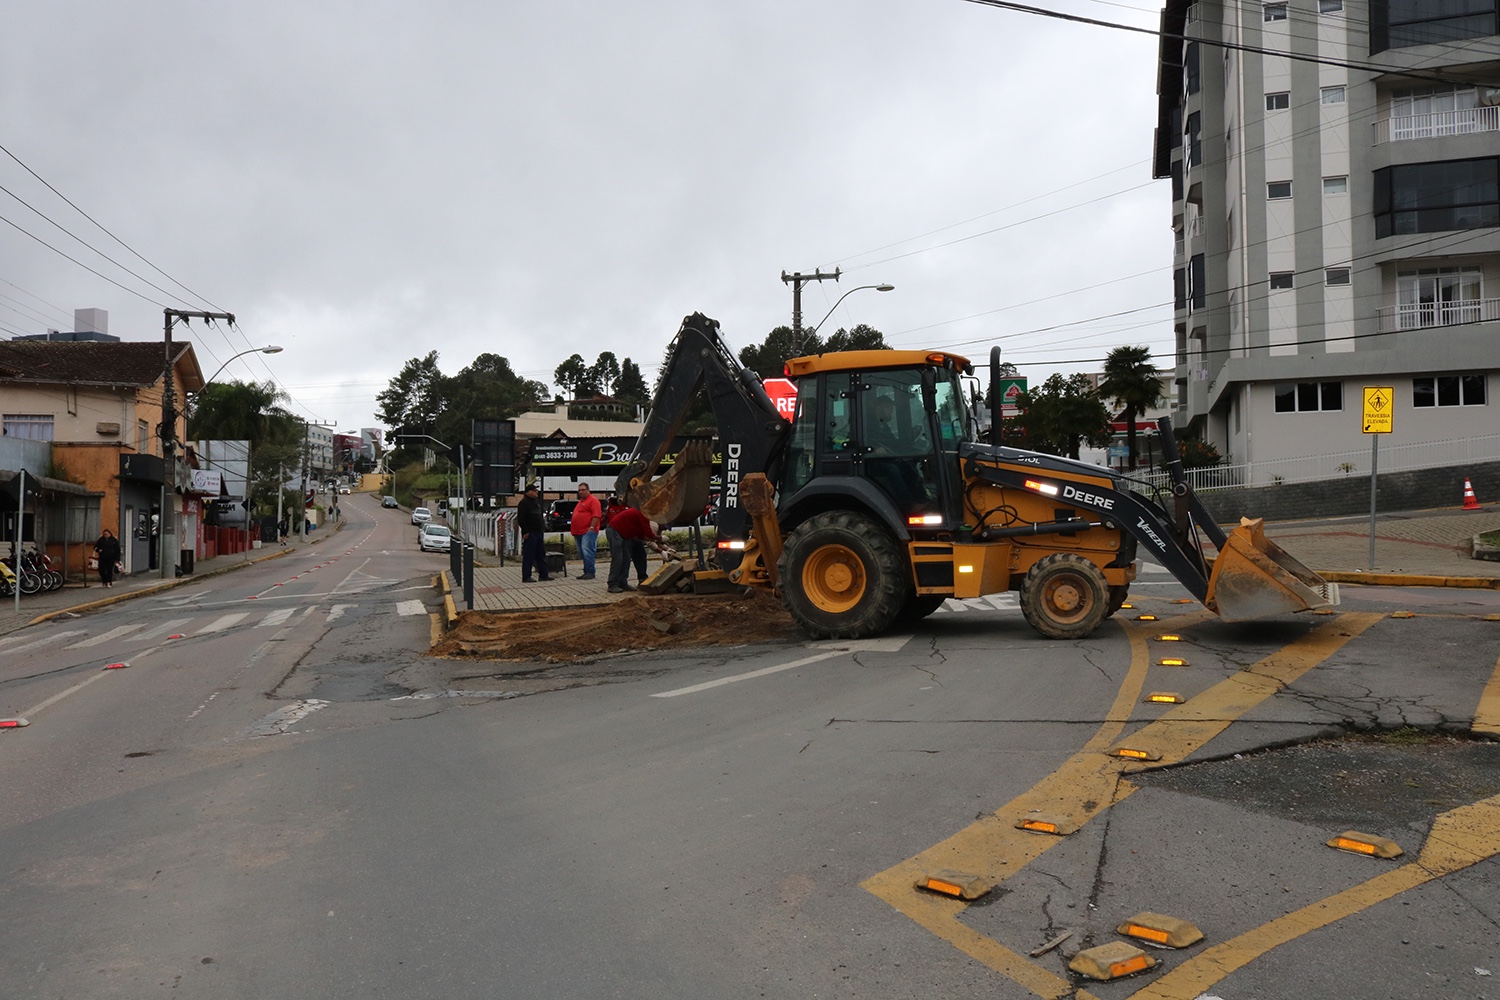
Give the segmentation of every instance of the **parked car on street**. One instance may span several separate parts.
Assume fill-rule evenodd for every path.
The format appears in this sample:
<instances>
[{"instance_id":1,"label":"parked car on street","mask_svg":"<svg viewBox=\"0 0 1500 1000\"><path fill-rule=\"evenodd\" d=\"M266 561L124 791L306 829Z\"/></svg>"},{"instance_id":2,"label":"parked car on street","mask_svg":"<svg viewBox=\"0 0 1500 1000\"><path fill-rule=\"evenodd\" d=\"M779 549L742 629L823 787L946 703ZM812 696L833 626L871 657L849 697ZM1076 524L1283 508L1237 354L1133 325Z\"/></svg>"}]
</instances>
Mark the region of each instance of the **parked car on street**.
<instances>
[{"instance_id":1,"label":"parked car on street","mask_svg":"<svg viewBox=\"0 0 1500 1000\"><path fill-rule=\"evenodd\" d=\"M394 496L387 495L383 497L382 504L382 508L397 508L399 504Z\"/></svg>"},{"instance_id":2,"label":"parked car on street","mask_svg":"<svg viewBox=\"0 0 1500 1000\"><path fill-rule=\"evenodd\" d=\"M578 503L577 499L560 499L552 502L546 514L546 531L568 531L570 527L571 516Z\"/></svg>"},{"instance_id":3,"label":"parked car on street","mask_svg":"<svg viewBox=\"0 0 1500 1000\"><path fill-rule=\"evenodd\" d=\"M419 547L422 551L431 551L448 552L452 542L450 530L447 526L438 524L426 523L421 528L418 535Z\"/></svg>"},{"instance_id":4,"label":"parked car on street","mask_svg":"<svg viewBox=\"0 0 1500 1000\"><path fill-rule=\"evenodd\" d=\"M415 525L423 525L427 523L431 520L431 512L424 507L417 507L412 510L411 517L411 523Z\"/></svg>"}]
</instances>

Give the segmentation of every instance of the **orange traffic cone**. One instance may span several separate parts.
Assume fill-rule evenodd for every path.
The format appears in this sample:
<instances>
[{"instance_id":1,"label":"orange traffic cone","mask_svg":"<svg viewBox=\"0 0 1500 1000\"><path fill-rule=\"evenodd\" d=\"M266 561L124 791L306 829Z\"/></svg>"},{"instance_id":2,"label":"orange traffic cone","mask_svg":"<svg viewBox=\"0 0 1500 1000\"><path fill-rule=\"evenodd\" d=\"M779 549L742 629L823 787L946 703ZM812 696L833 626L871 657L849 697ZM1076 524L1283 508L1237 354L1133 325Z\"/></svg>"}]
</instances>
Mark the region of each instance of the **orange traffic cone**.
<instances>
[{"instance_id":1,"label":"orange traffic cone","mask_svg":"<svg viewBox=\"0 0 1500 1000\"><path fill-rule=\"evenodd\" d=\"M1470 481L1466 476L1464 483L1463 502L1462 510L1478 510L1482 509L1478 501Z\"/></svg>"}]
</instances>

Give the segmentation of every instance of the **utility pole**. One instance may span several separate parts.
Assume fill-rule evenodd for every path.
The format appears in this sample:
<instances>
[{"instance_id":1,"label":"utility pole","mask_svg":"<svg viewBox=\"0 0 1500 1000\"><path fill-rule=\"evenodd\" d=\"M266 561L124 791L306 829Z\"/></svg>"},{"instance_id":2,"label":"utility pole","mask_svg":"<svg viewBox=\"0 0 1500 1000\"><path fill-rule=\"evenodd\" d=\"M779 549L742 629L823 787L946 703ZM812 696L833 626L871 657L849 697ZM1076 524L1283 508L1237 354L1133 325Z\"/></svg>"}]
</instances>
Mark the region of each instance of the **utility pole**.
<instances>
[{"instance_id":1,"label":"utility pole","mask_svg":"<svg viewBox=\"0 0 1500 1000\"><path fill-rule=\"evenodd\" d=\"M812 281L833 280L837 282L840 276L840 269L836 268L832 273L826 273L817 268L812 275L795 272L790 274L783 270L780 280L793 286L793 349L794 355L801 351L802 343L801 293L803 284Z\"/></svg>"},{"instance_id":2,"label":"utility pole","mask_svg":"<svg viewBox=\"0 0 1500 1000\"><path fill-rule=\"evenodd\" d=\"M164 471L158 533L160 542L159 563L160 576L165 579L174 579L178 559L177 528L178 505L176 499L176 415L174 388L175 377L172 329L177 320L187 321L193 318L208 320L222 319L233 325L235 321L234 315L229 313L179 310L164 308L164 341L165 347L163 412L159 434L163 445Z\"/></svg>"}]
</instances>

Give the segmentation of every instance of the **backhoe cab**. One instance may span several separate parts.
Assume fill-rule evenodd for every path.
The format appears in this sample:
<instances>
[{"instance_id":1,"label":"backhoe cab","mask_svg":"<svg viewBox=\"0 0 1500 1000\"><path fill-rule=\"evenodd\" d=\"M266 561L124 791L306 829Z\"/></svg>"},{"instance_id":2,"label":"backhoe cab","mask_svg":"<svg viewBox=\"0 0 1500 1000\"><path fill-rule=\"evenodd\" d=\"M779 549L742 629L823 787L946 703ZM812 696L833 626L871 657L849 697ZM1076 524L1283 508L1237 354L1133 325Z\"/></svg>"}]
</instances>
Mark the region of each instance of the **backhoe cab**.
<instances>
[{"instance_id":1,"label":"backhoe cab","mask_svg":"<svg viewBox=\"0 0 1500 1000\"><path fill-rule=\"evenodd\" d=\"M1171 498L1153 497L1146 486L1101 467L976 440L977 415L966 406L963 376L973 371L968 359L946 352L856 351L792 359L785 367L798 389L795 418L789 425L719 339L716 322L696 314L683 321L630 467L618 487L661 513L695 516L708 489L709 449L683 458L661 479L651 479L699 384L706 385L719 424L723 482L717 521L719 564L733 583L775 591L805 630L817 637L858 639L927 616L948 599L1016 591L1025 620L1047 638L1080 638L1091 633L1123 604L1141 547L1220 617L1235 620L1337 604L1337 590L1266 539L1255 520L1225 535L1205 512L1184 478L1167 420L1162 430L1173 485ZM991 383L998 377L998 350L991 355ZM1220 552L1217 561L1207 559L1205 538Z\"/></svg>"}]
</instances>

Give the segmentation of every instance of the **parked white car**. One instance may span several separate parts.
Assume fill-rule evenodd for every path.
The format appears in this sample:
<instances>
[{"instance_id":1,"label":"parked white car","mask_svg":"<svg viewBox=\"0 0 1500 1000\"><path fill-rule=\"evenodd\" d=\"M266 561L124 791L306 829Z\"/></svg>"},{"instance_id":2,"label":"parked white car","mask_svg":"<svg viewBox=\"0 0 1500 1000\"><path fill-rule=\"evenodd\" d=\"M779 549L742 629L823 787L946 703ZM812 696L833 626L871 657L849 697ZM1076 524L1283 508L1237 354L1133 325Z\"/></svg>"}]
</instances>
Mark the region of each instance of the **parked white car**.
<instances>
[{"instance_id":1,"label":"parked white car","mask_svg":"<svg viewBox=\"0 0 1500 1000\"><path fill-rule=\"evenodd\" d=\"M419 548L424 551L448 552L452 541L450 530L446 525L427 523L422 526L419 532Z\"/></svg>"},{"instance_id":2,"label":"parked white car","mask_svg":"<svg viewBox=\"0 0 1500 1000\"><path fill-rule=\"evenodd\" d=\"M411 523L415 525L423 525L427 523L431 520L431 512L424 507L418 507L413 509L411 516Z\"/></svg>"}]
</instances>

